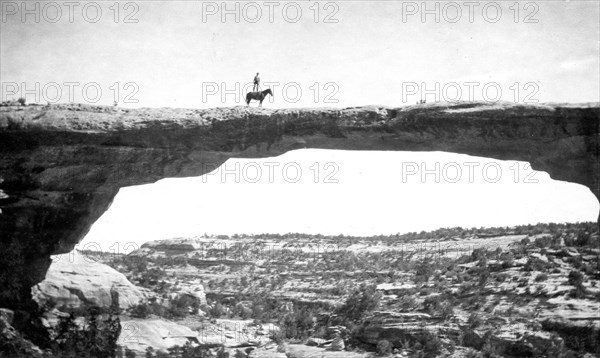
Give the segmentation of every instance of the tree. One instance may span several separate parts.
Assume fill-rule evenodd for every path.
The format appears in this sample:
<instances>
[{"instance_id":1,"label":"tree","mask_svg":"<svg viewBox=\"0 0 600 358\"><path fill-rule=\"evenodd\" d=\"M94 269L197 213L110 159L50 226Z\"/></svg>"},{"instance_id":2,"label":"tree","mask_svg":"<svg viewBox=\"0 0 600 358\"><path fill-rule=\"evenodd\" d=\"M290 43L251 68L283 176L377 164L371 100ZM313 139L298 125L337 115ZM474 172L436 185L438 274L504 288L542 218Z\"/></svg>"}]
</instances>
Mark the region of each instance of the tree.
<instances>
[{"instance_id":1,"label":"tree","mask_svg":"<svg viewBox=\"0 0 600 358\"><path fill-rule=\"evenodd\" d=\"M372 285L368 286L364 283L362 283L359 288L352 292L345 302L337 311L338 314L348 320L354 323L358 323L364 318L365 314L373 310L378 307L382 295L376 291L376 286Z\"/></svg>"},{"instance_id":2,"label":"tree","mask_svg":"<svg viewBox=\"0 0 600 358\"><path fill-rule=\"evenodd\" d=\"M422 282L427 282L434 271L430 261L424 258L418 262L416 268L414 281L417 283Z\"/></svg>"},{"instance_id":3,"label":"tree","mask_svg":"<svg viewBox=\"0 0 600 358\"><path fill-rule=\"evenodd\" d=\"M284 330L285 337L293 339L304 339L309 337L312 331L314 324L314 317L312 312L308 309L303 307L285 315L281 323Z\"/></svg>"},{"instance_id":4,"label":"tree","mask_svg":"<svg viewBox=\"0 0 600 358\"><path fill-rule=\"evenodd\" d=\"M117 341L121 331L120 321L118 315L114 315L114 312L110 312L107 319L102 319L101 309L96 306L90 306L86 317L87 327L81 327L75 323L75 316L72 312L68 317L62 317L59 322L58 327L58 334L53 343L52 349L55 357L79 357L83 358L94 357L115 357L118 351Z\"/></svg>"}]
</instances>

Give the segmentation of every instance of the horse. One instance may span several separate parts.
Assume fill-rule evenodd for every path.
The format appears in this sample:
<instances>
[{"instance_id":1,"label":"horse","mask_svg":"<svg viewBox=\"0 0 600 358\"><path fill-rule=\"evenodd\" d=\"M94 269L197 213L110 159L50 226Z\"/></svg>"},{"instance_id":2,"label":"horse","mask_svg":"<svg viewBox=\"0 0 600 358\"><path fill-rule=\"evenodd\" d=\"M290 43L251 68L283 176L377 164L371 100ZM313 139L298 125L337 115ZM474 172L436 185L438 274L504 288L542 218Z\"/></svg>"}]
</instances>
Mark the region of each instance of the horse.
<instances>
[{"instance_id":1,"label":"horse","mask_svg":"<svg viewBox=\"0 0 600 358\"><path fill-rule=\"evenodd\" d=\"M262 103L267 94L273 96L272 92L269 88L260 92L248 92L246 96L246 100L247 104L248 107L251 100L256 100L260 101L259 107L262 107Z\"/></svg>"}]
</instances>

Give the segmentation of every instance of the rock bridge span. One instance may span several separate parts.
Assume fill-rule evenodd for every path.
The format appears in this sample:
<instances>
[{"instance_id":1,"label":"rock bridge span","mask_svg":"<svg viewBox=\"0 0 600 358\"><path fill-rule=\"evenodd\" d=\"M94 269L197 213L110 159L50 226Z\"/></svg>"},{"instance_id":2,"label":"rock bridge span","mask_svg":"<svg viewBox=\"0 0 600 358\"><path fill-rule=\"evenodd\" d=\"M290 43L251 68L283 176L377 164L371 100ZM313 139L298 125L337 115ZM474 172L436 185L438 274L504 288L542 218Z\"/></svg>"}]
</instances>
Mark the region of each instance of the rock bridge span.
<instances>
[{"instance_id":1,"label":"rock bridge span","mask_svg":"<svg viewBox=\"0 0 600 358\"><path fill-rule=\"evenodd\" d=\"M502 103L441 103L395 108L373 106L349 108L293 109L272 110L241 107L205 109L130 109L72 104L43 106L0 107L0 241L4 252L0 256L0 288L0 306L19 310L31 308L30 287L43 280L50 263L50 255L70 251L83 237L94 223L108 208L120 187L156 182L162 178L199 176L233 157L272 157L294 149L309 148L353 150L420 151L444 151L507 160L528 161L534 169L548 172L552 178L585 185L600 199L599 129L600 123L600 105L521 105Z\"/></svg>"}]
</instances>

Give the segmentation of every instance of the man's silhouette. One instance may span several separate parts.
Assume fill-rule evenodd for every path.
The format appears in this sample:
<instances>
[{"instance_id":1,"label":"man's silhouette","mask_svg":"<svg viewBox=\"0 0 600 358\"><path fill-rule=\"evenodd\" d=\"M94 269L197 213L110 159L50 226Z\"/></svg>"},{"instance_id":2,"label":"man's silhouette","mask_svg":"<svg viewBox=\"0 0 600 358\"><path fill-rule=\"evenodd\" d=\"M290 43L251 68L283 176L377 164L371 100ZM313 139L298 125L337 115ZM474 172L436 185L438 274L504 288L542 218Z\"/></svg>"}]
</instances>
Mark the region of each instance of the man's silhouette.
<instances>
[{"instance_id":1,"label":"man's silhouette","mask_svg":"<svg viewBox=\"0 0 600 358\"><path fill-rule=\"evenodd\" d=\"M258 72L254 78L254 82L253 91L258 91L260 86L260 81L259 74Z\"/></svg>"}]
</instances>

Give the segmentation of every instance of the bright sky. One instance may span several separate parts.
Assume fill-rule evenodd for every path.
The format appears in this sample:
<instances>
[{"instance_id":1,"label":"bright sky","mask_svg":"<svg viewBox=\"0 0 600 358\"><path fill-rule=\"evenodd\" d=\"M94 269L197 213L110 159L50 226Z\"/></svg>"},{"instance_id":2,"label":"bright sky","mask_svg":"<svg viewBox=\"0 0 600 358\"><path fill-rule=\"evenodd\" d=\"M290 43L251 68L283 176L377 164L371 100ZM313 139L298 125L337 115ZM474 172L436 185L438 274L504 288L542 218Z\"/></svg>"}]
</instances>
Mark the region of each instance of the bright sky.
<instances>
[{"instance_id":1,"label":"bright sky","mask_svg":"<svg viewBox=\"0 0 600 358\"><path fill-rule=\"evenodd\" d=\"M232 234L304 232L308 233L362 235L388 234L452 227L510 226L526 223L596 221L600 205L589 189L581 185L552 180L545 172L532 171L525 162L500 161L451 153L383 152L321 150L297 150L275 158L231 160L211 174L204 177L162 180L154 184L122 188L111 207L92 228L77 248L129 251L147 241L182 236L190 237L205 234Z\"/></svg>"},{"instance_id":2,"label":"bright sky","mask_svg":"<svg viewBox=\"0 0 600 358\"><path fill-rule=\"evenodd\" d=\"M263 88L272 88L275 96L263 105L271 108L375 105L404 106L420 100L501 100L517 102L599 102L600 93L600 13L598 1L464 2L405 1L255 2L144 1L50 2L0 0L0 53L1 101L25 96L29 102L79 102L112 105L115 99L124 107L180 107L199 108L240 105L256 72L260 72ZM448 226L493 226L542 222L597 220L599 207L591 192L582 186L549 180L546 173L536 173L539 183L524 183L522 162L519 183L515 185L513 163L502 163L502 181L488 184L479 173L474 182L434 183L430 174L425 183L402 181L403 163L426 163L428 168L449 163L478 162L482 168L487 159L440 153L311 151L295 151L275 159L256 160L247 169L261 167L265 176L269 173L265 162L296 163L304 171L299 183L288 183L280 171L272 183L235 182L231 175L222 180L219 175L204 178L169 179L150 185L122 189L110 210L96 223L80 247L89 242L100 242L105 249L114 244L137 243L180 235L285 232L365 235L427 230ZM332 168L337 168L336 183L322 183ZM318 183L311 182L315 173L310 167L316 162L320 164ZM461 166L465 178L470 167ZM324 167L329 161L338 166Z\"/></svg>"},{"instance_id":3,"label":"bright sky","mask_svg":"<svg viewBox=\"0 0 600 358\"><path fill-rule=\"evenodd\" d=\"M67 102L71 91L75 102L92 102L112 105L117 90L120 105L132 107L184 107L199 108L243 104L243 95L256 72L260 72L263 83L274 90L275 97L268 107L349 106L372 104L395 106L413 104L424 96L430 102L436 99L501 99L510 101L571 102L599 101L599 27L599 5L598 1L474 2L426 2L418 1L246 2L154 1L120 2L115 8L114 1L76 2L77 6L69 6L62 2L12 1L1 0L0 71L3 85L2 100L25 94L30 102ZM128 95L138 103L123 103ZM25 88L33 93L21 93ZM96 88L103 93L97 97ZM86 98L82 93L86 85Z\"/></svg>"}]
</instances>

